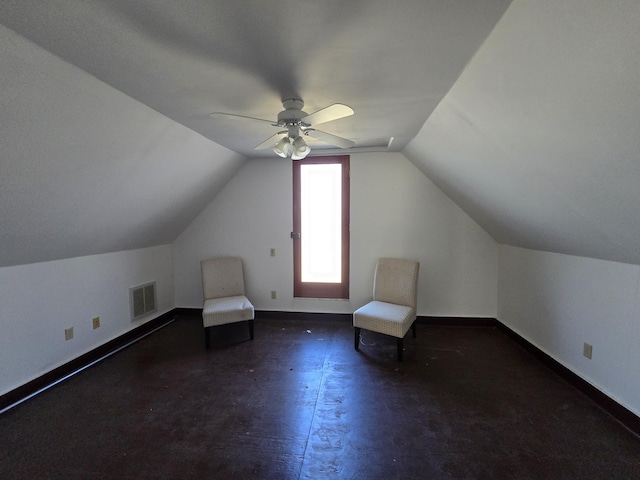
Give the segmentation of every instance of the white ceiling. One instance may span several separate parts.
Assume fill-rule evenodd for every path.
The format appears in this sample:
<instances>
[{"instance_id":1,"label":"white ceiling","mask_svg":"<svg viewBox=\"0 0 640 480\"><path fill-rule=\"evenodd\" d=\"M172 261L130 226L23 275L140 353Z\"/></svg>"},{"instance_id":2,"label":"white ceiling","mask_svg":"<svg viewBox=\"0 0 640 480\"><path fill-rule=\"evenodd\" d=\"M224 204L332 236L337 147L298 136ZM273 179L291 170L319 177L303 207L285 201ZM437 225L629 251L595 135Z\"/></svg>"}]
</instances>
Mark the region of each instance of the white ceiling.
<instances>
[{"instance_id":1,"label":"white ceiling","mask_svg":"<svg viewBox=\"0 0 640 480\"><path fill-rule=\"evenodd\" d=\"M609 2L601 0L515 0L451 90L404 153L499 242L534 249L640 264L640 2L634 0Z\"/></svg>"},{"instance_id":2,"label":"white ceiling","mask_svg":"<svg viewBox=\"0 0 640 480\"><path fill-rule=\"evenodd\" d=\"M499 242L524 247L640 264L640 2L633 0L407 0L292 1L286 0L24 0L0 2L0 53L0 220L0 266L126 249L172 242L248 157L273 154L252 149L275 131L270 125L209 117L212 111L269 119L277 117L283 98L302 97L309 113L336 102L353 106L356 115L322 125L322 130L355 140L354 151L383 150L401 151ZM336 150L314 144L315 154Z\"/></svg>"},{"instance_id":3,"label":"white ceiling","mask_svg":"<svg viewBox=\"0 0 640 480\"><path fill-rule=\"evenodd\" d=\"M302 98L308 114L334 103L344 103L355 109L355 116L324 124L322 130L354 140L357 148L376 146L386 149L392 137L391 150L399 151L412 139L438 104L504 12L511 0L403 0L397 3L386 0L241 0L25 0L0 3L0 21L21 35L139 101L221 145L247 156L274 155L269 149L258 151L252 149L279 130L269 125L208 117L209 112L222 112L275 120L285 98ZM331 147L318 141L316 148Z\"/></svg>"},{"instance_id":4,"label":"white ceiling","mask_svg":"<svg viewBox=\"0 0 640 480\"><path fill-rule=\"evenodd\" d=\"M0 267L134 249L172 243L244 163L245 158L214 143L160 114L58 58L0 25Z\"/></svg>"}]
</instances>

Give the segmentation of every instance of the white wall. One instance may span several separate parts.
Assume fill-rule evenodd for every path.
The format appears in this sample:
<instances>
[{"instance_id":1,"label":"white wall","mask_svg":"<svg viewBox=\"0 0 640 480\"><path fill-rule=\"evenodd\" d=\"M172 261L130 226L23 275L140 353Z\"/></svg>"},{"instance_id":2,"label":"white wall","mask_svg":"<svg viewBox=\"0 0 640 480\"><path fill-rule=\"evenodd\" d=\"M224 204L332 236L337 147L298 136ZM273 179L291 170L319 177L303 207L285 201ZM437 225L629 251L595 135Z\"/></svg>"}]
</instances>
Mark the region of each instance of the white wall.
<instances>
[{"instance_id":1,"label":"white wall","mask_svg":"<svg viewBox=\"0 0 640 480\"><path fill-rule=\"evenodd\" d=\"M640 414L640 306L640 266L530 250L506 246L500 246L499 303L498 317L500 321L559 362L636 414ZM583 354L583 342L593 345L592 359L588 360Z\"/></svg>"},{"instance_id":2,"label":"white wall","mask_svg":"<svg viewBox=\"0 0 640 480\"><path fill-rule=\"evenodd\" d=\"M240 255L244 262L247 293L257 309L264 310L350 313L371 298L374 266L377 258L383 256L401 256L421 261L418 315L496 317L497 311L498 245L408 160L401 154L371 153L351 155L351 259L350 300L293 299L293 256L290 235L292 227L292 168L290 159L257 159L247 162L211 203L174 243L176 305L183 307L202 307L202 293L199 263L201 259L218 255ZM271 289L278 293L276 301L270 298ZM270 248L276 248L276 257L269 257Z\"/></svg>"},{"instance_id":3,"label":"white wall","mask_svg":"<svg viewBox=\"0 0 640 480\"><path fill-rule=\"evenodd\" d=\"M49 371L174 308L174 290L171 245L18 266L0 268L0 379L0 395L20 386ZM129 319L129 287L152 281L157 281L157 313L133 322ZM64 329L74 326L74 338L65 342ZM93 331L92 318L98 316L101 320L101 327Z\"/></svg>"}]
</instances>

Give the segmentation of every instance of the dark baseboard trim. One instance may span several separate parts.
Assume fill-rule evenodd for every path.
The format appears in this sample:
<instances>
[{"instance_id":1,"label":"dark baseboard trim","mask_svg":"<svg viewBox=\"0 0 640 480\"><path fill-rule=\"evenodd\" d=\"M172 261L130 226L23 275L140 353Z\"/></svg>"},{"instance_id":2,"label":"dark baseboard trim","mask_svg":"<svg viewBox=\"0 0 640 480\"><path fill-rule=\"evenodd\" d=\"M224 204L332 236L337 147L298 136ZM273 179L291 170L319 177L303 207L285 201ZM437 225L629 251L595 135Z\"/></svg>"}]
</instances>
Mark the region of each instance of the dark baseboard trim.
<instances>
[{"instance_id":1,"label":"dark baseboard trim","mask_svg":"<svg viewBox=\"0 0 640 480\"><path fill-rule=\"evenodd\" d=\"M346 320L350 321L352 318L352 314L328 313L281 311L255 310L255 320L267 320L271 319L286 320ZM202 308L190 308L182 307L175 310L176 315L192 317L200 317L202 313Z\"/></svg>"},{"instance_id":2,"label":"dark baseboard trim","mask_svg":"<svg viewBox=\"0 0 640 480\"><path fill-rule=\"evenodd\" d=\"M325 313L303 312L281 311L268 311L260 310L255 312L256 319L271 319L294 320L301 320L306 321L310 320L331 321L351 321L352 317L352 314L342 313Z\"/></svg>"},{"instance_id":3,"label":"dark baseboard trim","mask_svg":"<svg viewBox=\"0 0 640 480\"><path fill-rule=\"evenodd\" d=\"M176 316L174 309L135 328L112 340L50 371L23 385L0 396L0 414L40 393L111 355L125 348L150 334L174 321Z\"/></svg>"},{"instance_id":4,"label":"dark baseboard trim","mask_svg":"<svg viewBox=\"0 0 640 480\"><path fill-rule=\"evenodd\" d=\"M418 316L416 320L417 324L422 324L438 326L453 326L476 327L497 327L499 323L497 319L488 317L448 317L426 316Z\"/></svg>"},{"instance_id":5,"label":"dark baseboard trim","mask_svg":"<svg viewBox=\"0 0 640 480\"><path fill-rule=\"evenodd\" d=\"M319 320L342 321L352 321L353 317L351 313L328 313L284 311L255 310L255 319L260 320L276 319L289 320ZM418 316L416 320L418 324L423 324L445 326L468 326L497 327L499 324L498 319L486 317L447 317L425 316ZM181 307L174 310L176 315L187 316L201 316L202 308L191 308Z\"/></svg>"},{"instance_id":6,"label":"dark baseboard trim","mask_svg":"<svg viewBox=\"0 0 640 480\"><path fill-rule=\"evenodd\" d=\"M126 333L11 391L0 396L0 414L109 356L121 350L174 321L178 316L189 317L201 317L202 308L176 308ZM640 436L640 417L626 408L586 381L495 318L444 317L417 316L417 323L436 326L496 327L566 381L578 389L633 433ZM257 319L316 320L351 321L353 314L270 311L255 311Z\"/></svg>"},{"instance_id":7,"label":"dark baseboard trim","mask_svg":"<svg viewBox=\"0 0 640 480\"><path fill-rule=\"evenodd\" d=\"M497 322L498 326L505 334L549 368L559 375L566 381L578 389L619 422L636 435L640 436L640 417L617 402L585 380L512 330L501 322Z\"/></svg>"}]
</instances>

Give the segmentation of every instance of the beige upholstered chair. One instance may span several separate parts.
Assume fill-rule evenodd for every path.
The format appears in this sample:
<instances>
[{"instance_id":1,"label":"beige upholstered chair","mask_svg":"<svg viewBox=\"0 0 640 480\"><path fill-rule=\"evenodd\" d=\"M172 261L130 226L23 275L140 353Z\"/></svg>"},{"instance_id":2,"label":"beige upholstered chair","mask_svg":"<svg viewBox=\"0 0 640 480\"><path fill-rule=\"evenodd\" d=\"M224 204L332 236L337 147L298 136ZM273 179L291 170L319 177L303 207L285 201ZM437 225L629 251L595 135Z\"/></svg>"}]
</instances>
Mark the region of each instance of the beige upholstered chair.
<instances>
[{"instance_id":1,"label":"beige upholstered chair","mask_svg":"<svg viewBox=\"0 0 640 480\"><path fill-rule=\"evenodd\" d=\"M201 263L204 303L202 315L205 332L205 340L206 348L210 348L210 331L214 326L237 322L248 321L250 337L252 341L254 337L254 307L245 295L242 263L240 257L224 257L204 260Z\"/></svg>"},{"instance_id":2,"label":"beige upholstered chair","mask_svg":"<svg viewBox=\"0 0 640 480\"><path fill-rule=\"evenodd\" d=\"M360 330L364 329L396 337L397 341L397 352L398 360L402 362L403 354L403 338L411 326L414 339L416 335L415 321L416 317L417 288L419 269L419 262L410 260L389 258L382 258L377 261L374 280L373 300L353 313L353 324L355 328L354 348L359 351L360 335Z\"/></svg>"}]
</instances>

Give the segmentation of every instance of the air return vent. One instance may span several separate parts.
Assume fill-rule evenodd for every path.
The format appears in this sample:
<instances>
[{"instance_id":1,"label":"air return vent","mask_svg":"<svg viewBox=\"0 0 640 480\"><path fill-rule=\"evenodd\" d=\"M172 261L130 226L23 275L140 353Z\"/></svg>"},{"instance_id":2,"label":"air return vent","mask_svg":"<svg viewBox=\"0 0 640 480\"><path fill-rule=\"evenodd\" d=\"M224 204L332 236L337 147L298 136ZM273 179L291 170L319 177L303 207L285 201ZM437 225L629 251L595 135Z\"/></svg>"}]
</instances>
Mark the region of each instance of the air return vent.
<instances>
[{"instance_id":1,"label":"air return vent","mask_svg":"<svg viewBox=\"0 0 640 480\"><path fill-rule=\"evenodd\" d=\"M129 289L130 295L131 319L136 320L156 311L156 282L153 282L133 287Z\"/></svg>"}]
</instances>

